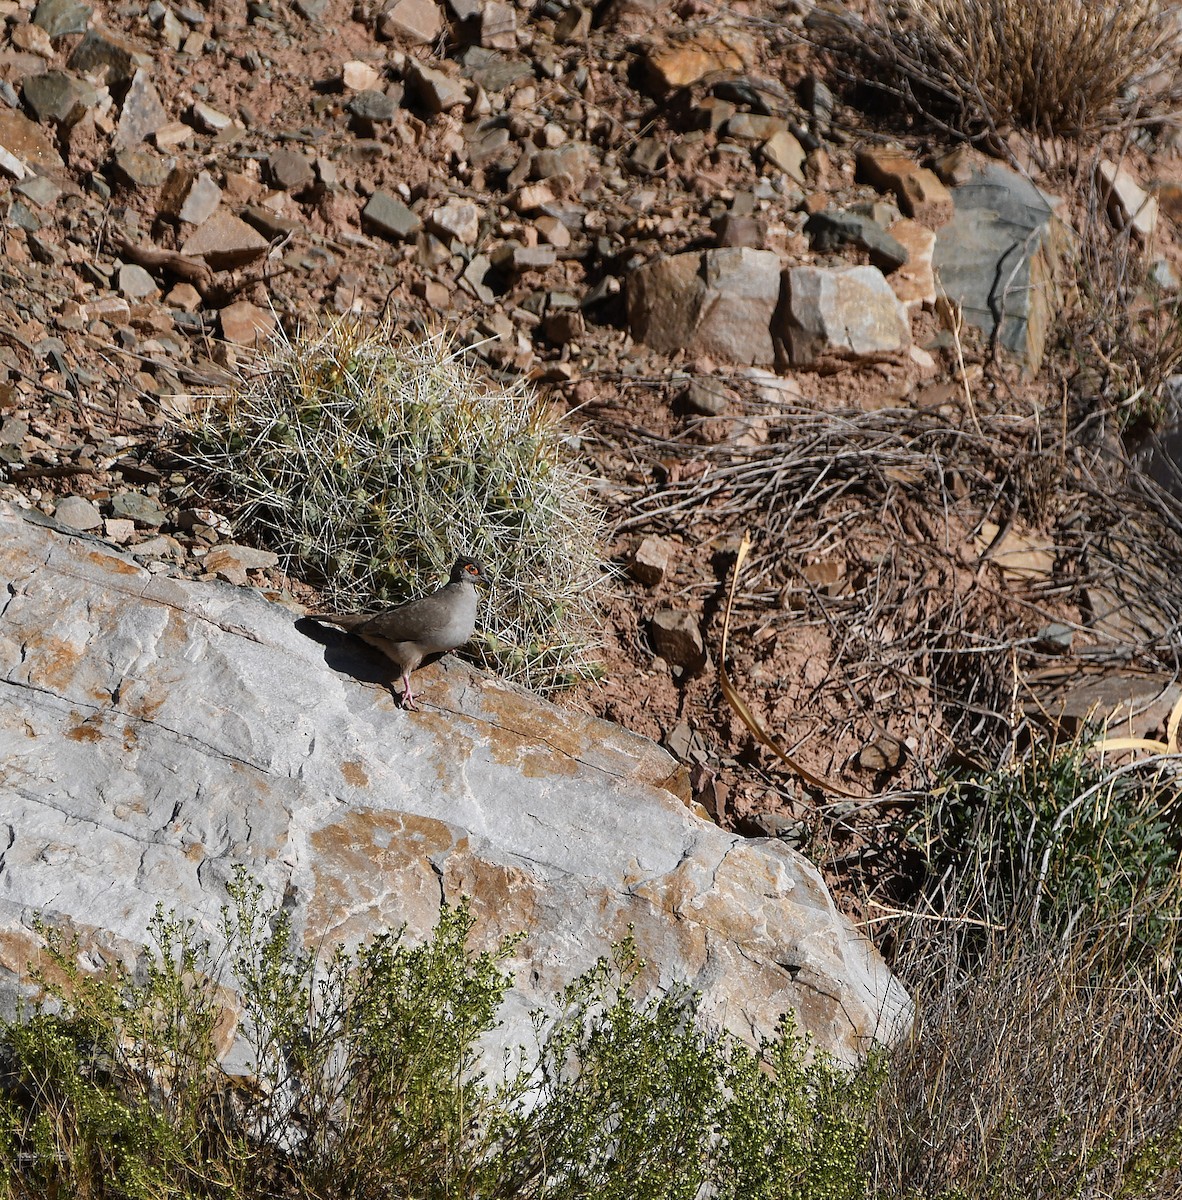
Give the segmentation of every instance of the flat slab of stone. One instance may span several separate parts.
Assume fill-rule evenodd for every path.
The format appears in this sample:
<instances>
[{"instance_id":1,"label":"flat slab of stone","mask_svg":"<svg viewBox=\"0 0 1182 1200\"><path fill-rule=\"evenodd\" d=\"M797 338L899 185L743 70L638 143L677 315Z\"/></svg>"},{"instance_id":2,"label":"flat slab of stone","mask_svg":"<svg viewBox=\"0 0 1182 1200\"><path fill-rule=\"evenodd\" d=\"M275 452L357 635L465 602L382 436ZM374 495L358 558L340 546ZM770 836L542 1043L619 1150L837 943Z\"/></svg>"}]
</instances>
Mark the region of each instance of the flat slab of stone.
<instances>
[{"instance_id":1,"label":"flat slab of stone","mask_svg":"<svg viewBox=\"0 0 1182 1200\"><path fill-rule=\"evenodd\" d=\"M223 207L219 207L191 233L182 246L182 253L203 258L213 270L223 270L245 265L266 254L269 244L255 229Z\"/></svg>"},{"instance_id":2,"label":"flat slab of stone","mask_svg":"<svg viewBox=\"0 0 1182 1200\"><path fill-rule=\"evenodd\" d=\"M738 837L692 815L685 805L684 769L657 745L600 719L562 709L447 658L415 676L422 712L404 712L390 695L388 666L357 640L305 621L250 590L152 573L102 542L56 530L47 519L0 505L0 568L8 590L0 615L0 757L5 773L0 911L0 1010L11 1014L36 947L35 916L70 926L87 946L132 961L158 901L216 941L226 884L239 863L264 887L264 903L285 906L301 944L313 950L359 942L406 923L410 938L423 938L437 920L440 904L472 896L477 949L514 930L527 932L507 966L517 976L498 1034L505 1046L533 1045L532 1008L553 1009L553 995L631 929L648 966L643 983L654 988L684 981L702 992L704 1016L748 1038L771 1034L782 1012L795 1010L801 1028L846 1059L878 1039L897 1036L911 1021L911 1003L868 940L838 913L815 868L779 841Z\"/></svg>"},{"instance_id":3,"label":"flat slab of stone","mask_svg":"<svg viewBox=\"0 0 1182 1200\"><path fill-rule=\"evenodd\" d=\"M959 305L967 321L996 339L1032 373L1039 369L1056 303L1056 279L1070 234L1057 214L1062 202L1004 166L991 162L974 171L966 182L952 190L956 213L950 222L938 230L933 262L941 289L949 299Z\"/></svg>"}]
</instances>

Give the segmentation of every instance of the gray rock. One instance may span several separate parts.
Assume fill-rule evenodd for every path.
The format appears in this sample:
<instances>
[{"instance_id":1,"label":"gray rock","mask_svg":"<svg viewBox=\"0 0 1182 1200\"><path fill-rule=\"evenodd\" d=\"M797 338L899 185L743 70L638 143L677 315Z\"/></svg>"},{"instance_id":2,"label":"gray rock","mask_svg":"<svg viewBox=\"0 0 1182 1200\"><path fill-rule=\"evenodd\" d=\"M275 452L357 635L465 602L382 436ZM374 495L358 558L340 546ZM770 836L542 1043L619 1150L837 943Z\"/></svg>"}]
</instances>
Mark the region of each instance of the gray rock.
<instances>
[{"instance_id":1,"label":"gray rock","mask_svg":"<svg viewBox=\"0 0 1182 1200\"><path fill-rule=\"evenodd\" d=\"M297 192L304 190L315 182L315 172L311 163L303 154L292 150L282 150L271 154L268 159L268 167L274 185L284 191Z\"/></svg>"},{"instance_id":2,"label":"gray rock","mask_svg":"<svg viewBox=\"0 0 1182 1200\"><path fill-rule=\"evenodd\" d=\"M665 354L684 350L688 356L707 355L729 362L766 365L773 361L774 351L770 326L779 300L781 285L781 264L777 253L743 247L726 247L698 253L686 253L662 258L641 267L629 277L628 296L629 323L635 337Z\"/></svg>"},{"instance_id":3,"label":"gray rock","mask_svg":"<svg viewBox=\"0 0 1182 1200\"><path fill-rule=\"evenodd\" d=\"M91 501L79 496L67 496L57 503L54 513L55 519L64 526L81 531L89 531L99 528L102 524L102 517L100 511Z\"/></svg>"},{"instance_id":4,"label":"gray rock","mask_svg":"<svg viewBox=\"0 0 1182 1200\"><path fill-rule=\"evenodd\" d=\"M201 225L213 215L221 204L223 193L214 180L206 171L201 171L188 185L184 190L184 196L176 210L176 214L180 220L195 225Z\"/></svg>"},{"instance_id":5,"label":"gray rock","mask_svg":"<svg viewBox=\"0 0 1182 1200\"><path fill-rule=\"evenodd\" d=\"M388 238L404 240L413 237L422 229L422 222L416 214L398 199L379 188L371 196L362 212L363 223L368 229Z\"/></svg>"},{"instance_id":6,"label":"gray rock","mask_svg":"<svg viewBox=\"0 0 1182 1200\"><path fill-rule=\"evenodd\" d=\"M42 74L26 76L22 88L22 94L25 102L39 122L52 122L67 127L76 123L100 99L97 90L79 77L64 71L50 70Z\"/></svg>"},{"instance_id":7,"label":"gray rock","mask_svg":"<svg viewBox=\"0 0 1182 1200\"><path fill-rule=\"evenodd\" d=\"M33 23L40 27L53 39L69 35L85 33L93 11L91 7L77 0L40 0L33 15Z\"/></svg>"},{"instance_id":8,"label":"gray rock","mask_svg":"<svg viewBox=\"0 0 1182 1200\"><path fill-rule=\"evenodd\" d=\"M167 514L155 499L142 493L129 491L116 494L111 500L111 513L113 517L132 520L138 527L157 529L167 521Z\"/></svg>"},{"instance_id":9,"label":"gray rock","mask_svg":"<svg viewBox=\"0 0 1182 1200\"><path fill-rule=\"evenodd\" d=\"M384 123L393 120L398 111L398 104L384 92L376 89L368 89L356 93L348 103L348 111L361 120L372 123Z\"/></svg>"},{"instance_id":10,"label":"gray rock","mask_svg":"<svg viewBox=\"0 0 1182 1200\"><path fill-rule=\"evenodd\" d=\"M877 267L861 266L832 269L808 266L791 268L786 273L785 302L777 316L777 333L786 347L793 366L810 366L827 357L872 359L905 351L911 344L908 312Z\"/></svg>"},{"instance_id":11,"label":"gray rock","mask_svg":"<svg viewBox=\"0 0 1182 1200\"><path fill-rule=\"evenodd\" d=\"M114 162L117 172L124 181L138 187L159 187L165 184L175 164L175 159L163 156L146 145L139 144L122 149L116 154Z\"/></svg>"},{"instance_id":12,"label":"gray rock","mask_svg":"<svg viewBox=\"0 0 1182 1200\"><path fill-rule=\"evenodd\" d=\"M81 73L93 75L105 67L107 71L106 80L109 85L116 88L130 82L139 67L150 71L152 63L151 53L138 44L101 28L91 28L75 48L67 62L70 68Z\"/></svg>"},{"instance_id":13,"label":"gray rock","mask_svg":"<svg viewBox=\"0 0 1182 1200\"><path fill-rule=\"evenodd\" d=\"M823 1047L850 1061L873 1043L903 1036L912 1018L911 1004L868 940L838 913L815 867L781 843L729 834L689 813L684 773L665 750L614 725L550 704L451 660L419 672L423 713L402 712L373 674L379 667L363 644L322 631L307 637L288 611L247 590L150 573L114 549L61 535L0 505L0 575L13 586L0 614L0 758L12 780L4 806L4 886L0 893L0 1009L11 1015L38 942L31 923L38 916L78 934L84 955L97 947L133 966L157 902L216 938L226 883L241 864L262 887L264 905L283 904L300 947L354 946L404 922L412 940L428 934L442 904L469 895L479 920L475 950L516 929L528 933L505 966L517 978L486 1061L495 1068L503 1048L534 1044L530 1010L555 1013L554 993L597 960L632 927L658 987L684 981L701 993L703 1017L751 1039L771 1035L785 1010ZM238 1040L225 1059L230 1070L246 1069L245 1045Z\"/></svg>"},{"instance_id":14,"label":"gray rock","mask_svg":"<svg viewBox=\"0 0 1182 1200\"><path fill-rule=\"evenodd\" d=\"M169 122L169 117L156 89L150 80L146 71L140 69L135 71L130 88L124 100L113 143L116 149L142 142Z\"/></svg>"},{"instance_id":15,"label":"gray rock","mask_svg":"<svg viewBox=\"0 0 1182 1200\"><path fill-rule=\"evenodd\" d=\"M0 445L19 445L29 433L29 427L27 422L13 416L6 416L0 423Z\"/></svg>"},{"instance_id":16,"label":"gray rock","mask_svg":"<svg viewBox=\"0 0 1182 1200\"><path fill-rule=\"evenodd\" d=\"M62 189L45 176L33 176L14 186L12 190L24 196L41 208L51 208L62 194Z\"/></svg>"},{"instance_id":17,"label":"gray rock","mask_svg":"<svg viewBox=\"0 0 1182 1200\"><path fill-rule=\"evenodd\" d=\"M120 267L118 277L118 290L127 300L140 301L157 294L159 290L155 280L142 266L131 264Z\"/></svg>"},{"instance_id":18,"label":"gray rock","mask_svg":"<svg viewBox=\"0 0 1182 1200\"><path fill-rule=\"evenodd\" d=\"M938 230L933 263L945 295L960 306L967 321L991 336L996 332L1000 344L1014 354L1031 374L1039 369L1056 307L1056 283L1070 235L1057 214L1063 203L1001 164L986 164L972 174L968 182L951 190L955 209L952 220Z\"/></svg>"},{"instance_id":19,"label":"gray rock","mask_svg":"<svg viewBox=\"0 0 1182 1200\"><path fill-rule=\"evenodd\" d=\"M810 216L803 227L809 236L813 250L831 252L848 245L853 245L866 251L874 265L887 274L905 265L909 259L908 250L870 217L838 209L828 209Z\"/></svg>"}]
</instances>

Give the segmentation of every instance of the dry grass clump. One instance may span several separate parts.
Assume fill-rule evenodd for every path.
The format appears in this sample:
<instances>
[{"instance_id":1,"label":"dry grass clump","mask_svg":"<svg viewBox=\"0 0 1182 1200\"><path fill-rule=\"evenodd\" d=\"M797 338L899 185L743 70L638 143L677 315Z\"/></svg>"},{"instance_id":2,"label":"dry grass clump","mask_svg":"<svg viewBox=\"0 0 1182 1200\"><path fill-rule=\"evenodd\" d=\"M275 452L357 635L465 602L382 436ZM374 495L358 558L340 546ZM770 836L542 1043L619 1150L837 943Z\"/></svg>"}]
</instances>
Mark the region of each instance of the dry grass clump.
<instances>
[{"instance_id":1,"label":"dry grass clump","mask_svg":"<svg viewBox=\"0 0 1182 1200\"><path fill-rule=\"evenodd\" d=\"M1064 1198L1071 1196L1177 1196L1182 1188L1182 1020L1178 934L1182 924L1182 833L1178 821L1182 761L1175 755L1113 769L1080 743L1063 749L1041 743L1008 764L956 780L922 799L915 827L928 869L911 916L895 932L894 967L916 996L918 1019L911 1041L896 1056L881 1093L872 1144L871 1193L879 1196Z\"/></svg>"},{"instance_id":2,"label":"dry grass clump","mask_svg":"<svg viewBox=\"0 0 1182 1200\"><path fill-rule=\"evenodd\" d=\"M485 559L497 582L475 635L484 659L502 673L536 687L557 684L594 670L591 656L597 585L602 577L599 553L600 519L561 418L523 383L494 388L442 334L415 339L386 325L371 329L340 321L317 333L278 342L241 371L234 387L188 423L181 453L218 495L233 504L235 523L281 555L284 569L319 586L334 608L368 610L403 601L444 579L457 553Z\"/></svg>"},{"instance_id":3,"label":"dry grass clump","mask_svg":"<svg viewBox=\"0 0 1182 1200\"><path fill-rule=\"evenodd\" d=\"M1182 1192L1182 1026L1177 1009L1155 996L1113 958L1098 958L1078 942L1066 956L1044 944L994 934L970 971L960 957L968 927L927 925L926 933L913 933L895 965L916 994L919 1020L911 1042L897 1053L881 1092L871 1135L870 1195L931 1198L1012 1197L1027 1200L1063 1200L1067 1197L1175 1197Z\"/></svg>"},{"instance_id":4,"label":"dry grass clump","mask_svg":"<svg viewBox=\"0 0 1182 1200\"><path fill-rule=\"evenodd\" d=\"M1167 7L1158 0L900 0L879 8L875 19L865 26L848 16L837 22L840 46L879 67L881 76L870 81L892 89L912 107L956 131L977 136L1019 127L1039 134L1083 135L1126 115L1143 103L1154 76L1160 69L1177 34Z\"/></svg>"}]
</instances>

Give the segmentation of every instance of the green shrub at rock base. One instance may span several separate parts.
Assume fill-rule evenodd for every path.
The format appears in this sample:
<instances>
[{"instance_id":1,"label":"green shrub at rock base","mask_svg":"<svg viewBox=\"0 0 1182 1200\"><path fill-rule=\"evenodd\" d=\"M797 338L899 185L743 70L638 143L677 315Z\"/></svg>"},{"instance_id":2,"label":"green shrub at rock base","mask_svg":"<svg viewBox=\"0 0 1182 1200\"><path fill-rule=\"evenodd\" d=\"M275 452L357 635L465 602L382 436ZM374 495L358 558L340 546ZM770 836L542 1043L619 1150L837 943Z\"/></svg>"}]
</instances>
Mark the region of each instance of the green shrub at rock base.
<instances>
[{"instance_id":1,"label":"green shrub at rock base","mask_svg":"<svg viewBox=\"0 0 1182 1200\"><path fill-rule=\"evenodd\" d=\"M499 968L516 938L478 955L466 947L474 920L466 905L444 908L432 937L414 947L392 932L351 953L339 949L320 965L295 948L287 914L261 905L261 889L242 874L231 884L223 931L241 1002L240 1028L252 1059L248 1076L231 1078L216 1063L219 991L210 979L219 962L191 926L157 915L141 984L120 967L89 976L79 967L77 948L46 928L45 1003L0 1031L0 1198L14 1200L56 1195L90 1200L192 1197L359 1200L411 1196L440 1200L605 1200L851 1198L864 1194L859 1166L880 1066L850 1071L811 1049L789 1024L759 1051L699 1026L694 996L682 990L646 1000L637 993L642 964L629 940L562 993L560 1018L538 1033L538 1048L493 1076L478 1066L478 1041L491 1030L511 979Z\"/></svg>"},{"instance_id":2,"label":"green shrub at rock base","mask_svg":"<svg viewBox=\"0 0 1182 1200\"><path fill-rule=\"evenodd\" d=\"M468 355L438 335L413 338L385 325L370 329L343 320L316 333L278 342L242 370L231 391L188 420L180 455L199 470L212 491L208 499L231 504L236 525L281 556L283 568L316 584L339 611L363 611L405 601L445 580L456 555L463 553L483 559L497 584L482 606L475 641L484 660L503 674L543 688L592 672L597 589L602 578L599 543L601 524L564 421L522 382L498 389L482 379Z\"/></svg>"}]
</instances>

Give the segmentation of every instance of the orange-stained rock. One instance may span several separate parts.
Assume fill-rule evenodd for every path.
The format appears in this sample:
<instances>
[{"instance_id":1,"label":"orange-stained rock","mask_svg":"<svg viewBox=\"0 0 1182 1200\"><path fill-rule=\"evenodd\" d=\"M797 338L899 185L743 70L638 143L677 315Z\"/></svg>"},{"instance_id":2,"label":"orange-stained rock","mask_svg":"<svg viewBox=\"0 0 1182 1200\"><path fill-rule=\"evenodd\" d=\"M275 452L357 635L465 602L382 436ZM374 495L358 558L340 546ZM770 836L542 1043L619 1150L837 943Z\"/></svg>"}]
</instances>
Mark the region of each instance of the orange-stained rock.
<instances>
[{"instance_id":1,"label":"orange-stained rock","mask_svg":"<svg viewBox=\"0 0 1182 1200\"><path fill-rule=\"evenodd\" d=\"M360 642L304 622L250 590L151 573L120 553L0 505L0 569L10 588L0 615L0 757L6 777L3 890L0 894L0 1002L8 1012L35 945L34 916L73 928L87 944L132 963L158 901L216 939L227 882L240 864L263 886L265 904L284 905L305 948L324 954L405 924L412 939L428 934L443 902L471 896L478 950L518 930L526 934L506 966L516 977L489 1053L534 1042L530 1010L555 1011L555 994L632 929L654 988L683 981L701 992L704 1017L748 1038L772 1034L782 1012L796 1010L801 1027L847 1060L873 1041L896 1037L911 1021L911 1003L867 939L838 913L816 869L782 842L728 834L687 810L684 768L662 748L613 724L547 702L452 659L420 670L420 712L402 711L384 684L389 667ZM228 991L223 1043L234 1064L235 1000Z\"/></svg>"}]
</instances>

